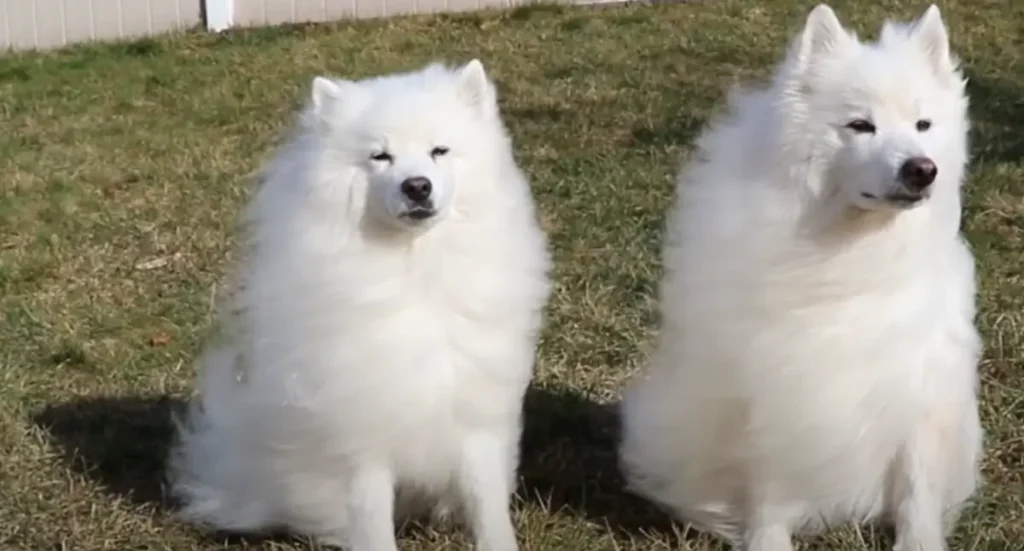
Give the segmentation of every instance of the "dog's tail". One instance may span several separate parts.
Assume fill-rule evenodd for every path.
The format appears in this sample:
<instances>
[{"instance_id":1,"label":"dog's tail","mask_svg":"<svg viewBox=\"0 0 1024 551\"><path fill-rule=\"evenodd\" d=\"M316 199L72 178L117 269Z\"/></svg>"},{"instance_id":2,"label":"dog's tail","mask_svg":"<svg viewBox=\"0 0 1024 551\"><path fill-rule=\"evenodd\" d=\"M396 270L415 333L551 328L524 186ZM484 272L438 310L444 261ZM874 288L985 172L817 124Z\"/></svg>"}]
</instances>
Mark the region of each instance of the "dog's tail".
<instances>
[{"instance_id":1,"label":"dog's tail","mask_svg":"<svg viewBox=\"0 0 1024 551\"><path fill-rule=\"evenodd\" d=\"M194 398L183 415L175 416L176 438L171 447L168 463L168 484L171 495L182 505L178 515L183 520L225 531L258 531L269 527L274 517L271 509L273 490L266 487L267 477L260 476L259 454L251 452L252 445L245 436L248 430L242 419L247 414L244 405L245 387L243 357L235 346L225 346L211 349L200 362L201 374L200 395Z\"/></svg>"}]
</instances>

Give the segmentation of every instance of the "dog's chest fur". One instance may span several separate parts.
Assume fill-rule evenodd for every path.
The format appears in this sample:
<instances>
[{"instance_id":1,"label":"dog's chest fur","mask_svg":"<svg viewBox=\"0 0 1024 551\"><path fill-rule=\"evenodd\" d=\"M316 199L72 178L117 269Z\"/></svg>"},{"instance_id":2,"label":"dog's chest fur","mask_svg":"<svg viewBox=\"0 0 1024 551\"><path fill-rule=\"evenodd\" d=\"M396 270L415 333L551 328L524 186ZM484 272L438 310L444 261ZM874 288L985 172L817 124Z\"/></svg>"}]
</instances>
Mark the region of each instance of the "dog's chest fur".
<instances>
[{"instance_id":1,"label":"dog's chest fur","mask_svg":"<svg viewBox=\"0 0 1024 551\"><path fill-rule=\"evenodd\" d=\"M387 458L404 477L431 484L444 484L462 439L473 431L499 432L518 431L522 395L532 372L533 344L546 291L546 254L538 234L522 233L503 240L488 228L441 227L402 247L369 242L335 257L311 253L300 260L306 267L271 270L260 285L277 298L271 301L255 300L255 358L263 358L262 376L285 388L288 399L299 406L305 419L296 423L314 426L326 454L346 456L355 448Z\"/></svg>"}]
</instances>

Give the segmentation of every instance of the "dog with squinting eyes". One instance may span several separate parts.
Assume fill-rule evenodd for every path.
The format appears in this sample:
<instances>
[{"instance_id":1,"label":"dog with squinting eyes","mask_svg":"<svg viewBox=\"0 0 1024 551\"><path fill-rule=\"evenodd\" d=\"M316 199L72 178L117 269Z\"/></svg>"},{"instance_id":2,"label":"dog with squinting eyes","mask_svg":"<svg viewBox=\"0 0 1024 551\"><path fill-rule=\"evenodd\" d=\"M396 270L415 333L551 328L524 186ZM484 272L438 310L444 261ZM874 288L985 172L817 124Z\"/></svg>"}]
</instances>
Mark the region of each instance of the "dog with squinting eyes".
<instances>
[{"instance_id":1,"label":"dog with squinting eyes","mask_svg":"<svg viewBox=\"0 0 1024 551\"><path fill-rule=\"evenodd\" d=\"M959 232L962 184L968 159L965 81L953 56L939 9L932 5L914 23L885 22L877 42L864 42L842 27L833 10L823 4L813 9L767 87L734 91L727 112L702 133L694 156L677 177L677 200L669 216L663 253L664 274L660 289L662 330L648 367L631 384L624 397L621 463L632 490L745 551L792 551L792 536L840 524L887 520L895 526L895 551L942 551L960 510L978 486L982 436L977 399L981 340L975 328L975 277L973 257Z\"/></svg>"},{"instance_id":2,"label":"dog with squinting eyes","mask_svg":"<svg viewBox=\"0 0 1024 551\"><path fill-rule=\"evenodd\" d=\"M430 512L441 517L453 512L468 525L479 551L517 551L509 503L516 483L524 393L531 378L543 307L550 291L550 260L545 236L538 223L528 181L515 163L511 141L499 113L495 89L480 61L455 68L434 64L418 70L355 81L321 77L312 80L311 96L291 139L277 152L248 211L242 259L224 317L225 332L209 346L201 361L200 396L179 425L179 437L170 459L171 488L183 504L181 517L222 531L253 532L282 529L353 551L396 551L395 517Z\"/></svg>"}]
</instances>

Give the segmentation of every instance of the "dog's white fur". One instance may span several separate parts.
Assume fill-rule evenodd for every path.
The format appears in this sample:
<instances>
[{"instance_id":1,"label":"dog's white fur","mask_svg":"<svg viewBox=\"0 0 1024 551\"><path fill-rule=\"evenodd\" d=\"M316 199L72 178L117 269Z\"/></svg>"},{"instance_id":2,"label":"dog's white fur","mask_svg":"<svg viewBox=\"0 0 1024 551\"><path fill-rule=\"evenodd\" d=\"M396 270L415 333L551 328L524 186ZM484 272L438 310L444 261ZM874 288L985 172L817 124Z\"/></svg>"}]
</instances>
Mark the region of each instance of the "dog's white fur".
<instances>
[{"instance_id":1,"label":"dog's white fur","mask_svg":"<svg viewBox=\"0 0 1024 551\"><path fill-rule=\"evenodd\" d=\"M830 524L888 519L895 523L898 551L939 551L960 507L976 490L982 433L977 412L977 364L982 343L974 327L974 260L959 234L960 188L967 159L967 98L938 8L932 6L911 26L887 21L877 43L862 43L842 27L832 10L822 4L814 9L768 88L733 94L730 113L702 135L693 161L678 177L677 200L667 226L661 294L662 328L648 371L633 381L624 398L621 461L632 489L673 511L679 517L718 534L745 550L790 551L792 533L819 530ZM922 154L934 160L939 170L929 196L912 206L878 199L899 186L896 174L904 159ZM878 130L859 134L845 126L853 119L870 119ZM932 128L920 132L915 124L926 118Z\"/></svg>"},{"instance_id":2,"label":"dog's white fur","mask_svg":"<svg viewBox=\"0 0 1024 551\"><path fill-rule=\"evenodd\" d=\"M246 251L228 305L227 331L209 347L201 361L201 399L194 403L171 456L170 479L185 519L228 531L292 530L355 551L395 551L394 516L410 511L404 506L430 504L462 512L481 551L517 550L509 506L516 479L523 396L532 374L537 338L550 285L548 244L537 220L528 182L514 161L511 141L501 120L494 87L478 60L454 70L434 63L421 70L356 81L317 78L295 134L264 172L264 181L248 211ZM424 175L432 181L435 215L425 220L412 220L399 190L402 179Z\"/></svg>"}]
</instances>

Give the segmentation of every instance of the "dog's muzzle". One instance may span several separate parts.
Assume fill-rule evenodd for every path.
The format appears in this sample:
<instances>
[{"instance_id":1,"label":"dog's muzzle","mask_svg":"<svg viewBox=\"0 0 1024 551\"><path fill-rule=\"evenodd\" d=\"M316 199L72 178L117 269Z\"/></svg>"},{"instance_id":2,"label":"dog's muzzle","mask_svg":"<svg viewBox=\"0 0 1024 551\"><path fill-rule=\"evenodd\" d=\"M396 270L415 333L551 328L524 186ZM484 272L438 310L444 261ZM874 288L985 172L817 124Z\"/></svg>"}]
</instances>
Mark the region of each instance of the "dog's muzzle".
<instances>
[{"instance_id":1,"label":"dog's muzzle","mask_svg":"<svg viewBox=\"0 0 1024 551\"><path fill-rule=\"evenodd\" d=\"M421 176L416 176L405 179L400 185L400 190L409 208L402 215L402 217L417 221L425 220L434 216L437 211L433 203L432 193L433 189L432 183L428 178Z\"/></svg>"}]
</instances>

